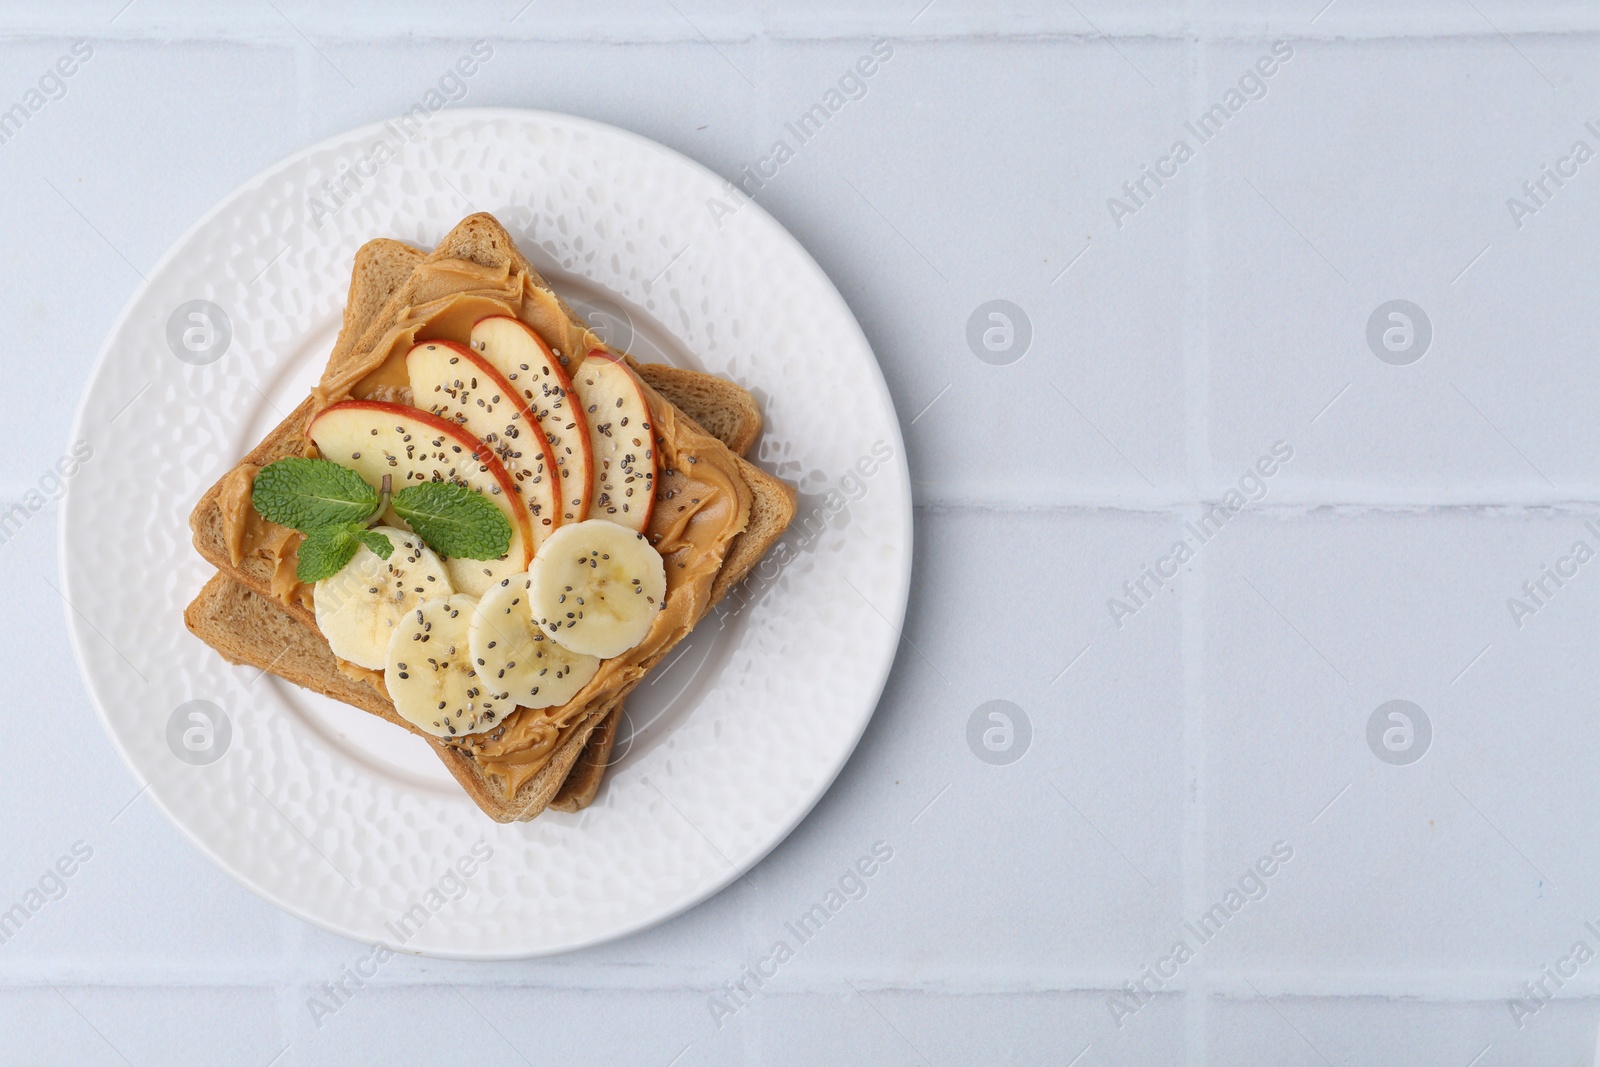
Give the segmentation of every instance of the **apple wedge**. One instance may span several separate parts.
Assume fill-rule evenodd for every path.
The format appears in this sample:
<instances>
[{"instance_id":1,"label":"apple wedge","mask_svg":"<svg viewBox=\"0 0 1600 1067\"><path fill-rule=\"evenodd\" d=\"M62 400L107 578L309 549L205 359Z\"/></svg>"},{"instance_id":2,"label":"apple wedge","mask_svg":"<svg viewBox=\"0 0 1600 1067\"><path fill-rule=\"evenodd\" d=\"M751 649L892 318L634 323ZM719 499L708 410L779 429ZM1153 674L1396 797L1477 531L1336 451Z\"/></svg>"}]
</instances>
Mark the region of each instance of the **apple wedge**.
<instances>
[{"instance_id":1,"label":"apple wedge","mask_svg":"<svg viewBox=\"0 0 1600 1067\"><path fill-rule=\"evenodd\" d=\"M656 462L650 410L641 384L621 358L596 348L573 370L572 384L587 422L594 463L594 491L588 517L609 520L642 534L648 524L653 509Z\"/></svg>"},{"instance_id":2,"label":"apple wedge","mask_svg":"<svg viewBox=\"0 0 1600 1067\"><path fill-rule=\"evenodd\" d=\"M452 341L436 340L417 343L405 358L415 406L459 425L491 448L513 481L517 494L530 513L534 552L561 521L560 480L553 454L537 419L513 384L483 357Z\"/></svg>"},{"instance_id":3,"label":"apple wedge","mask_svg":"<svg viewBox=\"0 0 1600 1067\"><path fill-rule=\"evenodd\" d=\"M593 493L594 463L586 421L579 406L573 401L572 385L567 371L544 340L522 321L508 316L491 316L478 321L470 332L470 348L498 370L516 387L543 430L558 469L561 494L561 522L575 522L585 520Z\"/></svg>"},{"instance_id":4,"label":"apple wedge","mask_svg":"<svg viewBox=\"0 0 1600 1067\"><path fill-rule=\"evenodd\" d=\"M456 592L479 596L503 578L525 571L532 557L533 532L529 512L519 502L514 483L490 447L457 424L416 408L381 401L350 400L330 405L313 419L306 432L323 457L354 470L376 488L384 475L391 475L394 492L423 481L453 481L484 494L506 515L513 528L508 554L497 560L445 558L446 571ZM391 515L392 524L404 525Z\"/></svg>"}]
</instances>

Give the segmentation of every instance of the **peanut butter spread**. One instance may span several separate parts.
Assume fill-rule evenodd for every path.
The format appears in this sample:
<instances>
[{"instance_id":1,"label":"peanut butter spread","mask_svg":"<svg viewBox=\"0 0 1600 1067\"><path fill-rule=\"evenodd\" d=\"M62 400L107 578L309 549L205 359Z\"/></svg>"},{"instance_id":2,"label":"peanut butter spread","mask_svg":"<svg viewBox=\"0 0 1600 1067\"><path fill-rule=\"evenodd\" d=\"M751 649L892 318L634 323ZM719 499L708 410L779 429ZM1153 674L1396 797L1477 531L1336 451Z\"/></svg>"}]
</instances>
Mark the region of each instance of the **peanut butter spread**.
<instances>
[{"instance_id":1,"label":"peanut butter spread","mask_svg":"<svg viewBox=\"0 0 1600 1067\"><path fill-rule=\"evenodd\" d=\"M490 732L448 739L445 743L475 758L484 772L500 780L509 797L543 768L561 742L590 712L622 697L698 620L709 606L710 589L732 541L747 526L752 496L733 456L721 443L692 425L647 384L643 386L656 439L657 497L646 536L666 560L667 594L645 638L634 648L603 663L594 678L565 706L543 709L518 708ZM404 356L416 342L438 339L467 344L473 324L488 315L512 315L530 326L568 367L602 343L591 331L570 319L555 296L509 265L496 269L461 260L440 260L419 266L413 304L400 312L397 323L379 335L369 333L355 355L329 368L313 393L315 410L349 398L396 400L410 395ZM284 603L312 608L311 588L294 580L295 554L301 535L260 519L249 502L256 468L244 463L228 476L218 500L229 550L235 563L252 553L273 565L272 590Z\"/></svg>"},{"instance_id":2,"label":"peanut butter spread","mask_svg":"<svg viewBox=\"0 0 1600 1067\"><path fill-rule=\"evenodd\" d=\"M255 464L241 463L224 477L218 499L230 561L237 567L248 553L264 560L271 566L270 588L274 596L287 605L298 605L309 611L313 610L312 589L296 579L297 551L302 535L297 531L268 522L257 513L250 502L254 478L259 469Z\"/></svg>"}]
</instances>

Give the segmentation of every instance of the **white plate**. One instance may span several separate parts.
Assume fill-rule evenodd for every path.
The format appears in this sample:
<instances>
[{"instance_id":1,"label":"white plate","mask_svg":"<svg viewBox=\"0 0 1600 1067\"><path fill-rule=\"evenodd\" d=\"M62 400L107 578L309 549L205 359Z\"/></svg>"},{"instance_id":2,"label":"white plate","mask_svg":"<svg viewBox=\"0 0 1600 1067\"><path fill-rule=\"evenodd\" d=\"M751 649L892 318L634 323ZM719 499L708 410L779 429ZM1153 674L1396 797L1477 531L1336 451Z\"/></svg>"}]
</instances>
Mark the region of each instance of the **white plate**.
<instances>
[{"instance_id":1,"label":"white plate","mask_svg":"<svg viewBox=\"0 0 1600 1067\"><path fill-rule=\"evenodd\" d=\"M525 110L443 111L411 134L387 123L333 138L273 167L219 204L167 254L112 330L82 401L74 434L95 448L63 504L61 558L75 651L108 733L155 802L213 861L246 886L299 918L362 941L455 958L517 958L569 950L645 929L712 895L779 843L820 798L853 749L875 706L896 651L911 565L911 497L899 427L879 368L852 314L814 261L774 220L701 166L642 138L582 119ZM721 618L711 618L628 700L629 724L597 801L578 816L549 812L529 824L497 826L463 795L422 741L361 712L224 661L185 630L180 613L211 572L191 548L187 517L199 495L302 398L327 357L344 305L353 253L366 239L386 235L428 248L471 210L492 211L551 282L635 354L725 375L755 392L767 417L758 462L801 489L797 522Z\"/></svg>"}]
</instances>

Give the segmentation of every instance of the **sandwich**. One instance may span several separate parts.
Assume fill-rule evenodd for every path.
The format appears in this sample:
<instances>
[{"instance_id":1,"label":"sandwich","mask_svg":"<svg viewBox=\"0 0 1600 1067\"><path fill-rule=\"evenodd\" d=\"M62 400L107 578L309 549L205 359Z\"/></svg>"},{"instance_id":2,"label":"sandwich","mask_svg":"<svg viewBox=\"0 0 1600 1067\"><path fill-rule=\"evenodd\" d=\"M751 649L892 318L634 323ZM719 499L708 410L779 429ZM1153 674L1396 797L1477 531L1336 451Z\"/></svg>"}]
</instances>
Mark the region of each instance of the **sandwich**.
<instances>
[{"instance_id":1,"label":"sandwich","mask_svg":"<svg viewBox=\"0 0 1600 1067\"><path fill-rule=\"evenodd\" d=\"M607 347L550 288L491 215L465 218L429 255L388 239L369 242L356 256L344 322L321 380L304 402L202 497L191 516L195 547L218 570L184 614L190 630L220 653L379 716L424 738L480 808L502 823L533 818L548 806L575 811L593 799L607 764L625 697L780 538L794 514L794 491L741 456L760 432L760 414L748 392L713 376L638 361Z\"/></svg>"}]
</instances>

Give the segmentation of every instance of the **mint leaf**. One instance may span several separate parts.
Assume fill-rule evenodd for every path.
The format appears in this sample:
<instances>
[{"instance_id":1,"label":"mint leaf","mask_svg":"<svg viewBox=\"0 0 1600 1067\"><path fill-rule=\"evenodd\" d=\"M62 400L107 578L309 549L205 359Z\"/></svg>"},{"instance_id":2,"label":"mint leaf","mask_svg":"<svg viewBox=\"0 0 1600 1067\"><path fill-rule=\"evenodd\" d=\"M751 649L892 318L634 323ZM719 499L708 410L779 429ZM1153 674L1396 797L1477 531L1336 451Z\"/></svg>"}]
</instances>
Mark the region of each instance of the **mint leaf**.
<instances>
[{"instance_id":1,"label":"mint leaf","mask_svg":"<svg viewBox=\"0 0 1600 1067\"><path fill-rule=\"evenodd\" d=\"M384 560L389 559L393 552L393 543L384 535L373 530L363 529L357 532L356 536L360 542Z\"/></svg>"},{"instance_id":2,"label":"mint leaf","mask_svg":"<svg viewBox=\"0 0 1600 1067\"><path fill-rule=\"evenodd\" d=\"M416 484L401 490L392 497L393 510L434 550L446 556L475 559L497 559L508 552L512 533L510 521L492 502L480 493L454 482L435 481Z\"/></svg>"},{"instance_id":3,"label":"mint leaf","mask_svg":"<svg viewBox=\"0 0 1600 1067\"><path fill-rule=\"evenodd\" d=\"M356 553L362 542L358 537L359 525L354 522L316 528L307 533L298 550L296 577L300 582L313 583L334 576L347 565Z\"/></svg>"},{"instance_id":4,"label":"mint leaf","mask_svg":"<svg viewBox=\"0 0 1600 1067\"><path fill-rule=\"evenodd\" d=\"M319 528L337 524L362 522L372 515L379 502L379 493L354 471L328 460L292 457L279 460L261 469L255 477L251 500L258 513L269 521L310 534Z\"/></svg>"}]
</instances>

